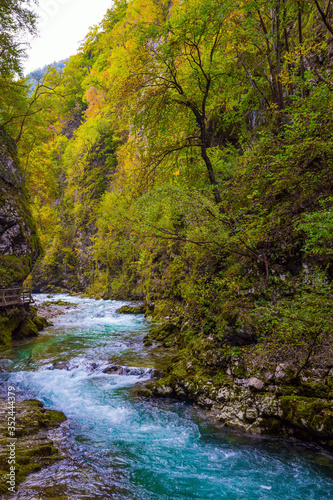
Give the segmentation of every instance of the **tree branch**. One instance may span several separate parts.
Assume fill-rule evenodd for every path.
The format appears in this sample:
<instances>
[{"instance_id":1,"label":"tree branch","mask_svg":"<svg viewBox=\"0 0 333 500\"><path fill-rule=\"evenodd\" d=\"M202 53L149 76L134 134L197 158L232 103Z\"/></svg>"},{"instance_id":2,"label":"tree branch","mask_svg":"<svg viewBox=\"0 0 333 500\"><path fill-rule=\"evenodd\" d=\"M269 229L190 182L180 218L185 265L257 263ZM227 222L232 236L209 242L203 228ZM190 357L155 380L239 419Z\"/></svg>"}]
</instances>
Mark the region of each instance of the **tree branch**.
<instances>
[{"instance_id":1,"label":"tree branch","mask_svg":"<svg viewBox=\"0 0 333 500\"><path fill-rule=\"evenodd\" d=\"M327 17L328 12L328 7L327 10L326 15L324 12L321 8L318 2L318 0L314 0L314 1L319 12L325 25L329 32L333 35L333 29L331 25L329 23ZM329 8L330 3L331 2L328 2L328 6Z\"/></svg>"}]
</instances>

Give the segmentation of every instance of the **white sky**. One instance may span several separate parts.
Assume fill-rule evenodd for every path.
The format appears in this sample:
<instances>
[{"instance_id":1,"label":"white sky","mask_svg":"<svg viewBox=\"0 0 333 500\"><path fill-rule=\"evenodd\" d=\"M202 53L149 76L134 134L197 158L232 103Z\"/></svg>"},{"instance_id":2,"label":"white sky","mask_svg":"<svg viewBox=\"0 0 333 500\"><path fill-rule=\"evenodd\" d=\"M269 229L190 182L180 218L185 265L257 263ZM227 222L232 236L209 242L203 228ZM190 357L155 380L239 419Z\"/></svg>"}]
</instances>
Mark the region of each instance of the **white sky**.
<instances>
[{"instance_id":1,"label":"white sky","mask_svg":"<svg viewBox=\"0 0 333 500\"><path fill-rule=\"evenodd\" d=\"M30 44L31 48L27 50L28 59L24 60L24 73L27 74L34 70L56 61L62 60L76 53L81 41L88 32L90 27L99 23L103 18L108 8L112 7L112 0L39 0L39 6L36 10L40 16L39 27L39 37L30 40Z\"/></svg>"}]
</instances>

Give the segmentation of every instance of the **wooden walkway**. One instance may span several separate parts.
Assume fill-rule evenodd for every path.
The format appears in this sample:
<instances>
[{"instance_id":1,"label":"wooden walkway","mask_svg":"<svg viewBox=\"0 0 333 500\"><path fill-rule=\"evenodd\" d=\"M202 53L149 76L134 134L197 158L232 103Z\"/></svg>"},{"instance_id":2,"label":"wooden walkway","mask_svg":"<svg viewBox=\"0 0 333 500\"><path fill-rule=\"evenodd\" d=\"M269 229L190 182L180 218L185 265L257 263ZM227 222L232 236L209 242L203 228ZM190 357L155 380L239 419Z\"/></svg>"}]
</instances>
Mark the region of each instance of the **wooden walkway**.
<instances>
[{"instance_id":1,"label":"wooden walkway","mask_svg":"<svg viewBox=\"0 0 333 500\"><path fill-rule=\"evenodd\" d=\"M0 308L18 305L22 305L29 304L33 302L33 297L32 299L31 291L25 291L21 288L14 288L10 289L0 289Z\"/></svg>"}]
</instances>

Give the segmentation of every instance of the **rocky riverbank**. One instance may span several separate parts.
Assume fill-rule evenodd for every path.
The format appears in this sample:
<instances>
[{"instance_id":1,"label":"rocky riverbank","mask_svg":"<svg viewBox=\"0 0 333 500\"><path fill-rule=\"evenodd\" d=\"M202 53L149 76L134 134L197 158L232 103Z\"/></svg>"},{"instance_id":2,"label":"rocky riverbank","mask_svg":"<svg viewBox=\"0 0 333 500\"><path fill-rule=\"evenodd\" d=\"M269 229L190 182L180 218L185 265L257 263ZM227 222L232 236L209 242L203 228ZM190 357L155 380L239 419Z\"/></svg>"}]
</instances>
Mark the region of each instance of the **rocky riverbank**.
<instances>
[{"instance_id":1,"label":"rocky riverbank","mask_svg":"<svg viewBox=\"0 0 333 500\"><path fill-rule=\"evenodd\" d=\"M295 439L319 444L333 450L333 362L330 355L331 347L323 344L311 360L304 365L300 354L290 349L279 350L278 346L256 345L233 348L229 348L222 342L211 336L202 335L186 343L184 332L176 324L174 329L169 320L165 325L158 326L149 333L145 341L147 346L158 342L167 347L178 343L178 354L174 357L160 380L148 383L145 387L139 389L139 394L148 397L172 397L192 401L206 410L208 415L216 424L229 427L250 434L279 436L288 439Z\"/></svg>"}]
</instances>

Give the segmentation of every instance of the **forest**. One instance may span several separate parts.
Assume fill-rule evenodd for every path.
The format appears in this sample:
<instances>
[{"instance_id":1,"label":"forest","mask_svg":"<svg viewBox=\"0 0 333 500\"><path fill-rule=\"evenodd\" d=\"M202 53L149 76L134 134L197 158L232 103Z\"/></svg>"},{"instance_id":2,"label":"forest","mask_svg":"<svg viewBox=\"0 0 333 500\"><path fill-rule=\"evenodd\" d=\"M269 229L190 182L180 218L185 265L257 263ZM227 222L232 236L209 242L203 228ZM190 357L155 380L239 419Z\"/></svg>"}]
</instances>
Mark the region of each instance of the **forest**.
<instances>
[{"instance_id":1,"label":"forest","mask_svg":"<svg viewBox=\"0 0 333 500\"><path fill-rule=\"evenodd\" d=\"M147 344L157 339L165 346L178 346L169 377L169 384L190 375L219 380L225 361L245 356L247 368L280 361L291 365L292 383L297 385L307 367L332 369L333 217L333 3L329 0L173 0L116 0L100 24L90 29L78 52L62 64L49 66L32 85L21 74L17 54L1 63L0 127L15 141L43 254L27 281L36 292L74 292L100 299L123 299L143 303L146 315L158 324L146 338ZM332 398L333 377L324 394ZM191 359L194 365L186 368L186 360ZM306 397L314 396L308 386Z\"/></svg>"}]
</instances>

